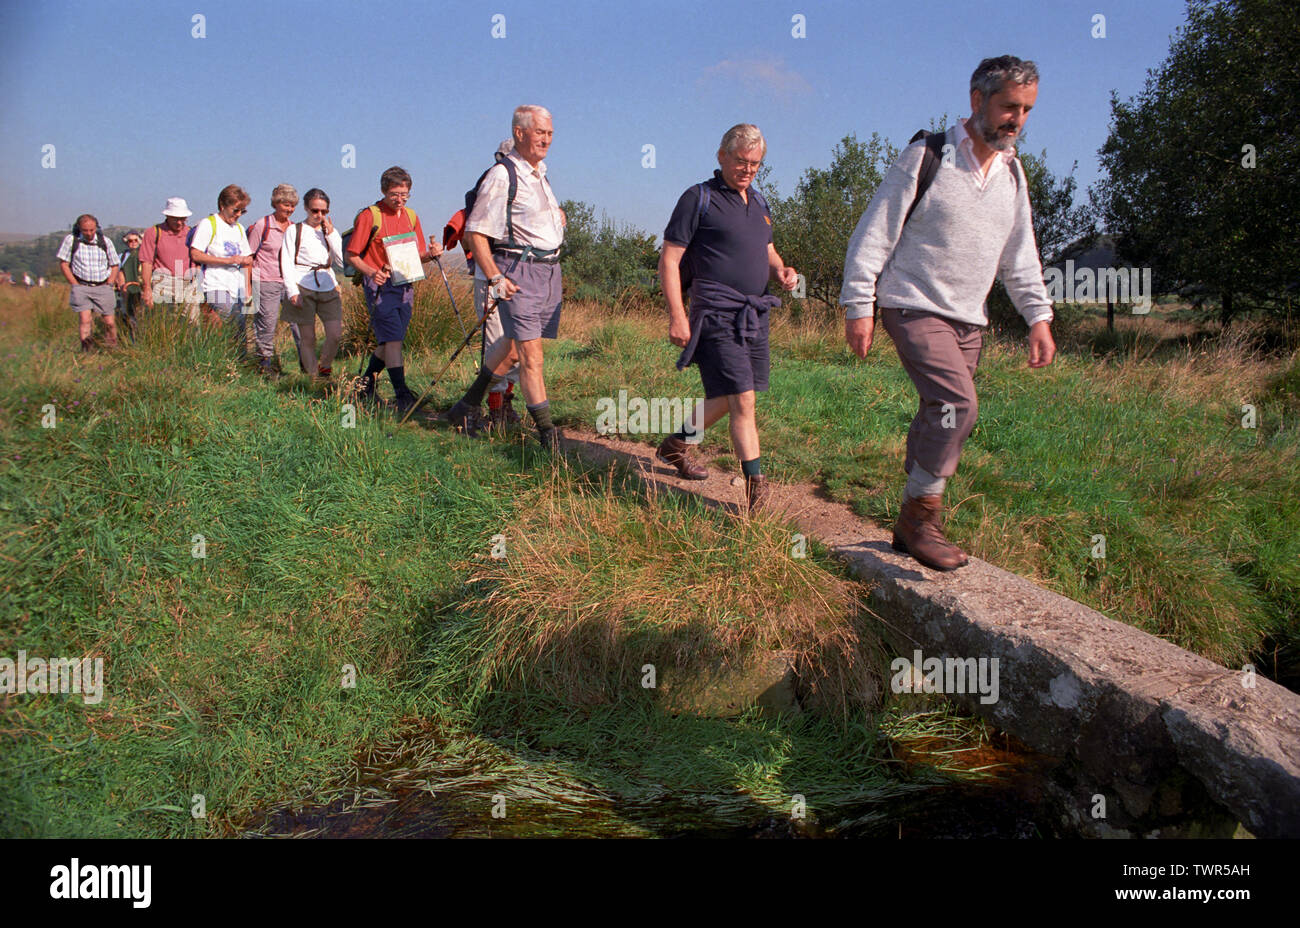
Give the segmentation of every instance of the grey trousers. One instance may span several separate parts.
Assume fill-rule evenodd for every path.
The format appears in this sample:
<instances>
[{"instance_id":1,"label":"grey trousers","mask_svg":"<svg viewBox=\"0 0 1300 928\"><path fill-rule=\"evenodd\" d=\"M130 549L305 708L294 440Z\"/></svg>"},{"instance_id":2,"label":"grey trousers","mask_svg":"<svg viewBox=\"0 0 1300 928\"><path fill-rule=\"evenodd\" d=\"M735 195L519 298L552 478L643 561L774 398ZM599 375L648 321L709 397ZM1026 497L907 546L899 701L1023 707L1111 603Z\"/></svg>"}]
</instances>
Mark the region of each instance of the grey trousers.
<instances>
[{"instance_id":1,"label":"grey trousers","mask_svg":"<svg viewBox=\"0 0 1300 928\"><path fill-rule=\"evenodd\" d=\"M286 295L285 286L282 281L269 281L260 280L254 281L255 303L254 335L259 358L268 359L275 357L275 337L282 304ZM291 324L290 328L294 338L295 346L299 345L300 334L297 326Z\"/></svg>"}]
</instances>

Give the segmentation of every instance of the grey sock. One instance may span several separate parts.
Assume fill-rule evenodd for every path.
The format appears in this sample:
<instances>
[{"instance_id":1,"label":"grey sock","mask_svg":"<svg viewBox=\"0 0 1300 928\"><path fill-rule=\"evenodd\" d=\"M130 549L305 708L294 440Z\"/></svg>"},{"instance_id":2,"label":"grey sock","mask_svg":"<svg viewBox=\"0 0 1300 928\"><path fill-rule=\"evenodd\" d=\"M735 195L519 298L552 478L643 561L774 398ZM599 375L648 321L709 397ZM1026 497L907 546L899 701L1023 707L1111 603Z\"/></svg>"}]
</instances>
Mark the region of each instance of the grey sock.
<instances>
[{"instance_id":1,"label":"grey sock","mask_svg":"<svg viewBox=\"0 0 1300 928\"><path fill-rule=\"evenodd\" d=\"M904 492L904 497L915 499L920 497L942 495L948 478L934 476L917 463L914 463L909 475Z\"/></svg>"}]
</instances>

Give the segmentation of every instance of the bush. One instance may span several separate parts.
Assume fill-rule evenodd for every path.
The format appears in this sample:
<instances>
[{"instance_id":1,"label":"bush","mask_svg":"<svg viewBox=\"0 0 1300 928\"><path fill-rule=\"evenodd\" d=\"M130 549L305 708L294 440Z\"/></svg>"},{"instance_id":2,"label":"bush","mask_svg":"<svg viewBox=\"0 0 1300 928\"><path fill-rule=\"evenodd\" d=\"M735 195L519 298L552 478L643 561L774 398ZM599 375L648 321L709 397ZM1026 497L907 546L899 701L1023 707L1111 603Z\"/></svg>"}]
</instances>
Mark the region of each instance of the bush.
<instances>
[{"instance_id":1,"label":"bush","mask_svg":"<svg viewBox=\"0 0 1300 928\"><path fill-rule=\"evenodd\" d=\"M659 254L656 238L628 225L618 226L604 216L597 225L592 207L586 203L568 200L562 204L567 216L566 244L563 262L566 298L590 301L610 306L628 297L629 290L650 296L658 291L657 269Z\"/></svg>"}]
</instances>

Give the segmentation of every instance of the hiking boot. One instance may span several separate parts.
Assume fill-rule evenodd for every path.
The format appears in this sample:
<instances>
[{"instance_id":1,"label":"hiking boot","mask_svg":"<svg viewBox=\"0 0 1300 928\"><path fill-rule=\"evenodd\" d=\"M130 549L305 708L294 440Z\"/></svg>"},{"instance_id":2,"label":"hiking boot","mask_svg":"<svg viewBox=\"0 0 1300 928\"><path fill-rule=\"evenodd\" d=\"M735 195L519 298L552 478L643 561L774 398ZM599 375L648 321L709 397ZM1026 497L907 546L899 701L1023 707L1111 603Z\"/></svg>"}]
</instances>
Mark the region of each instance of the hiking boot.
<instances>
[{"instance_id":1,"label":"hiking boot","mask_svg":"<svg viewBox=\"0 0 1300 928\"><path fill-rule=\"evenodd\" d=\"M510 401L503 401L499 407L489 409L488 419L492 427L501 430L511 426L516 426L521 423L521 419Z\"/></svg>"},{"instance_id":2,"label":"hiking boot","mask_svg":"<svg viewBox=\"0 0 1300 928\"><path fill-rule=\"evenodd\" d=\"M88 337L80 340L80 352L86 354L93 353L95 349L94 340Z\"/></svg>"},{"instance_id":3,"label":"hiking boot","mask_svg":"<svg viewBox=\"0 0 1300 928\"><path fill-rule=\"evenodd\" d=\"M358 394L358 399L363 403L369 406L373 406L377 402L376 393L376 379L373 375L362 376L360 383L360 388Z\"/></svg>"},{"instance_id":4,"label":"hiking boot","mask_svg":"<svg viewBox=\"0 0 1300 928\"><path fill-rule=\"evenodd\" d=\"M399 418L406 415L408 411L414 409L418 403L418 398L412 391L406 391L395 397L395 402L396 414Z\"/></svg>"},{"instance_id":5,"label":"hiking boot","mask_svg":"<svg viewBox=\"0 0 1300 928\"><path fill-rule=\"evenodd\" d=\"M454 426L457 430L472 435L476 429L477 414L474 408L462 400L459 400L448 410L439 417Z\"/></svg>"},{"instance_id":6,"label":"hiking boot","mask_svg":"<svg viewBox=\"0 0 1300 928\"><path fill-rule=\"evenodd\" d=\"M684 440L674 435L669 435L661 444L655 453L657 458L672 467L676 468L678 475L682 478L690 480L702 480L707 478L708 470L690 459L689 444Z\"/></svg>"},{"instance_id":7,"label":"hiking boot","mask_svg":"<svg viewBox=\"0 0 1300 928\"><path fill-rule=\"evenodd\" d=\"M538 439L543 448L548 452L558 454L562 449L563 432L559 427L553 426L547 429L542 429L538 431Z\"/></svg>"},{"instance_id":8,"label":"hiking boot","mask_svg":"<svg viewBox=\"0 0 1300 928\"><path fill-rule=\"evenodd\" d=\"M115 332L106 332L104 342L106 349L113 350L119 347L119 342Z\"/></svg>"},{"instance_id":9,"label":"hiking boot","mask_svg":"<svg viewBox=\"0 0 1300 928\"><path fill-rule=\"evenodd\" d=\"M940 495L915 498L905 498L895 524L892 542L893 549L910 555L921 563L936 570L945 571L956 569L968 563L969 558L961 549L947 540L942 531L942 503Z\"/></svg>"},{"instance_id":10,"label":"hiking boot","mask_svg":"<svg viewBox=\"0 0 1300 928\"><path fill-rule=\"evenodd\" d=\"M770 485L766 476L760 474L752 476L746 476L746 492L748 508L748 512L752 514L765 508L769 500Z\"/></svg>"},{"instance_id":11,"label":"hiking boot","mask_svg":"<svg viewBox=\"0 0 1300 928\"><path fill-rule=\"evenodd\" d=\"M259 373L266 378L272 380L278 379L280 372L278 368L278 364L274 363L272 359L264 358L259 365Z\"/></svg>"}]
</instances>

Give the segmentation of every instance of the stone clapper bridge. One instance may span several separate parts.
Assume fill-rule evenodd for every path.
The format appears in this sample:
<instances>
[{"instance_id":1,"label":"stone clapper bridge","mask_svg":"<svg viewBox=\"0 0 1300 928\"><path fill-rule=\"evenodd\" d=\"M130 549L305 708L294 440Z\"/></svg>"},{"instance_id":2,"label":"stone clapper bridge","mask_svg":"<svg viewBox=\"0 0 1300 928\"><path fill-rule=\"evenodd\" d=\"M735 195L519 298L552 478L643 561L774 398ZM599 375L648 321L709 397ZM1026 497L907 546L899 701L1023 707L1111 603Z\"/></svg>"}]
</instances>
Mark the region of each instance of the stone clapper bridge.
<instances>
[{"instance_id":1,"label":"stone clapper bridge","mask_svg":"<svg viewBox=\"0 0 1300 928\"><path fill-rule=\"evenodd\" d=\"M823 544L871 589L868 605L885 622L887 643L899 654L963 660L973 655L998 660L998 698L990 703L971 687L945 697L1044 755L1061 761L1046 788L1065 828L1087 836L1227 836L1300 837L1300 696L1266 678L1233 671L978 559L951 573L936 572L891 549L889 531L857 517L847 506L827 500L814 486L772 486L771 510ZM733 509L743 505L744 491L714 467L706 481L683 481L645 445L587 431L568 431L564 450L594 464L622 463L648 484L701 496L708 504ZM776 654L758 689L792 701L797 687ZM1107 816L1094 818L1097 794L1107 798Z\"/></svg>"}]
</instances>

